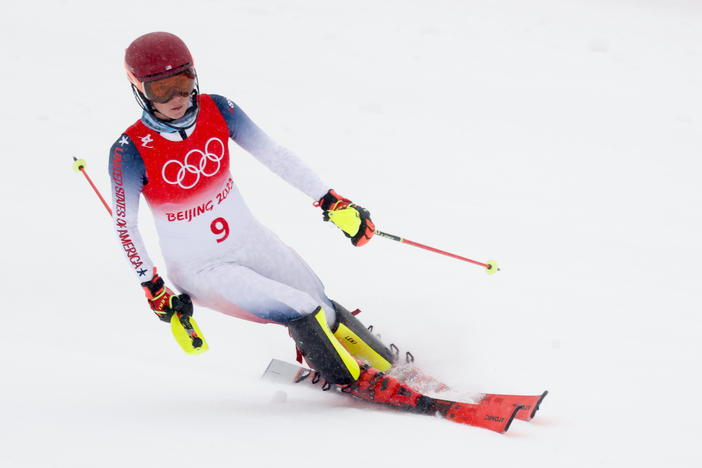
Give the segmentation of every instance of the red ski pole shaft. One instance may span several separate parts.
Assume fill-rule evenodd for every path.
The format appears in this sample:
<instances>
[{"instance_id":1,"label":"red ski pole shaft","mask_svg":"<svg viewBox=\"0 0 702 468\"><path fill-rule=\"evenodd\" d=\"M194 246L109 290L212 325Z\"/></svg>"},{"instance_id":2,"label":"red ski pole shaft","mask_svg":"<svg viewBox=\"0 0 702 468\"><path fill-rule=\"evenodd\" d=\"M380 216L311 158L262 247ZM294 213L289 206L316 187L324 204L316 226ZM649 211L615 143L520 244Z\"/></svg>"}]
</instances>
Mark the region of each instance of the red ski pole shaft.
<instances>
[{"instance_id":1,"label":"red ski pole shaft","mask_svg":"<svg viewBox=\"0 0 702 468\"><path fill-rule=\"evenodd\" d=\"M99 191L90 178L85 170L86 164L84 160L80 160L73 156L74 162L74 170L83 174L88 182L95 192L110 215L112 217L112 212L109 206Z\"/></svg>"},{"instance_id":2,"label":"red ski pole shaft","mask_svg":"<svg viewBox=\"0 0 702 468\"><path fill-rule=\"evenodd\" d=\"M385 238L417 247L463 261L471 263L485 268L487 273L492 274L499 270L495 261L481 262L464 257L416 242L394 235L383 232L376 229L375 234Z\"/></svg>"}]
</instances>

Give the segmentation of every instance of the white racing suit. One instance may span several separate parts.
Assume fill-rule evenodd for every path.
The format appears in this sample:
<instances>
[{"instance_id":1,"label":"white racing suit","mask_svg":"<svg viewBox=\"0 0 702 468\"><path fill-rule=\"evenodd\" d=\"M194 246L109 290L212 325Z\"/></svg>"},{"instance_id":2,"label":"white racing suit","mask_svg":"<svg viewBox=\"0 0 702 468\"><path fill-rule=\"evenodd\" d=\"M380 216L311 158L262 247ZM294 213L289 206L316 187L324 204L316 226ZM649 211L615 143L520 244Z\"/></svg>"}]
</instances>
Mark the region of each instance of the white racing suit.
<instances>
[{"instance_id":1,"label":"white racing suit","mask_svg":"<svg viewBox=\"0 0 702 468\"><path fill-rule=\"evenodd\" d=\"M232 139L285 180L315 200L319 199L330 189L291 152L277 145L250 120L235 103L218 95L200 95L200 111L196 125L186 131L161 133L146 125L144 117L130 127L111 148L109 170L112 183L112 205L115 228L124 251L139 281L149 281L153 274L153 265L143 244L137 224L140 195L144 196L153 214L169 279L180 291L189 294L195 303L237 317L258 322L287 324L322 307L331 326L335 323L334 307L326 296L322 282L295 251L281 242L279 238L256 220L243 201L229 167L228 138Z\"/></svg>"}]
</instances>

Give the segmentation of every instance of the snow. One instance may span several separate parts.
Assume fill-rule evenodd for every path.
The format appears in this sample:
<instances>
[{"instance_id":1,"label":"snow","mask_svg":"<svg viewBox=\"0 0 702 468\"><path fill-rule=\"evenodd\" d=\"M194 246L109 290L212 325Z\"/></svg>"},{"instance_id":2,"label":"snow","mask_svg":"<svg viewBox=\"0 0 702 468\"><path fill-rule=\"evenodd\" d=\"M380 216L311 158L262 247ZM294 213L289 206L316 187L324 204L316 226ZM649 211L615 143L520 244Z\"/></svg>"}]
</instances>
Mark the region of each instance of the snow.
<instances>
[{"instance_id":1,"label":"snow","mask_svg":"<svg viewBox=\"0 0 702 468\"><path fill-rule=\"evenodd\" d=\"M3 303L0 403L0 467L245 466L432 466L436 464L537 467L702 466L698 449L701 337L699 265L702 261L699 166L702 113L702 5L690 0L371 1L101 2L9 2L0 17L5 111L0 116L3 143L1 288ZM358 250L328 224L306 199L232 144L234 175L253 211L311 264L326 284L329 295L348 307L362 308L361 319L414 355L426 370L460 389L510 393L551 391L533 423L515 422L506 436L425 417L374 410L344 398L304 388L274 386L259 379L271 357L292 361L295 352L284 328L239 321L206 309L195 314L212 350L195 358L180 352L167 327L152 317L120 251L104 209L80 175L71 171L72 155L85 158L89 175L107 193L107 148L139 114L121 67L124 49L138 34L164 29L182 36L194 53L203 91L223 94L235 100L277 141L293 150L341 193L370 209L379 229L479 260L497 259L502 271L487 276L478 267L379 238ZM160 265L153 227L143 207L143 233Z\"/></svg>"}]
</instances>

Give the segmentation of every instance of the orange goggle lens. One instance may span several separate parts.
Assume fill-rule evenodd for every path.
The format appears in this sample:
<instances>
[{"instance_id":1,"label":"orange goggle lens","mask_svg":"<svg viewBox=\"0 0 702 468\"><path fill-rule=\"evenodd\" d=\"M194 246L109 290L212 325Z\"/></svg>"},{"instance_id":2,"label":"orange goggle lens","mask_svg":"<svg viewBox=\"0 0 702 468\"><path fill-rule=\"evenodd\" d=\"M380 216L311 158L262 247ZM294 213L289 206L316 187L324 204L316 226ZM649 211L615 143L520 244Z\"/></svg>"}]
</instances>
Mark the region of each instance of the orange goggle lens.
<instances>
[{"instance_id":1,"label":"orange goggle lens","mask_svg":"<svg viewBox=\"0 0 702 468\"><path fill-rule=\"evenodd\" d=\"M155 81L144 83L144 94L150 100L159 103L165 103L177 96L188 96L192 94L195 88L195 74L193 69L189 69L184 72L167 78Z\"/></svg>"}]
</instances>

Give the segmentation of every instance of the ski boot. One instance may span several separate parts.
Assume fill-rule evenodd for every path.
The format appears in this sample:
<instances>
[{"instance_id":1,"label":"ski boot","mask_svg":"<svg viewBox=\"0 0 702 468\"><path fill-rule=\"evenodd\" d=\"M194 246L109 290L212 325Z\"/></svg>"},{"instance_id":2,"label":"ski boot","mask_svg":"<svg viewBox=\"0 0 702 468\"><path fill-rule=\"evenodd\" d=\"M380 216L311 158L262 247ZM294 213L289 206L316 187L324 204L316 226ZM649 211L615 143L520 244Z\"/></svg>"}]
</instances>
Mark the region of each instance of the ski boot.
<instances>
[{"instance_id":1,"label":"ski boot","mask_svg":"<svg viewBox=\"0 0 702 468\"><path fill-rule=\"evenodd\" d=\"M328 325L324 310L319 306L312 314L291 321L288 325L288 329L296 344L299 351L311 368L320 373L323 378L330 384L347 385L353 383L359 378L361 371L357 360L341 344L334 336Z\"/></svg>"},{"instance_id":2,"label":"ski boot","mask_svg":"<svg viewBox=\"0 0 702 468\"><path fill-rule=\"evenodd\" d=\"M355 357L362 361L366 362L372 367L384 372L391 368L396 357L391 349L384 345L377 336L373 335L370 330L363 325L352 313L336 302L332 300L336 313L337 323L332 331L334 335L343 346Z\"/></svg>"}]
</instances>

